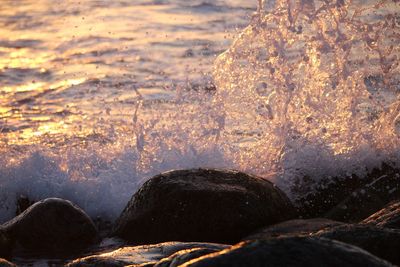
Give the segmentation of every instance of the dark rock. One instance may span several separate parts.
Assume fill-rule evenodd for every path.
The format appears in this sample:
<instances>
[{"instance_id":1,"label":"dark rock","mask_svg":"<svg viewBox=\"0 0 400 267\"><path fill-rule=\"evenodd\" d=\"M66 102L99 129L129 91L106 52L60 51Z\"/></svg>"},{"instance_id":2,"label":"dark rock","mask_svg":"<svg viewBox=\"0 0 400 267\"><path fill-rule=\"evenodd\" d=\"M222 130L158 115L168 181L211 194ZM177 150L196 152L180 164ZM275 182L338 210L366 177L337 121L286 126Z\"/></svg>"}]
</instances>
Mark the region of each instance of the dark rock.
<instances>
[{"instance_id":1,"label":"dark rock","mask_svg":"<svg viewBox=\"0 0 400 267\"><path fill-rule=\"evenodd\" d=\"M350 222L358 221L363 219L382 208L389 202L400 198L400 170L388 164L383 163L381 167L373 170L364 177L359 177L354 175L343 177L330 177L323 179L316 185L314 180L305 177L298 180L292 188L293 194L302 196L296 202L302 218L311 218L328 216L328 218L335 220ZM309 188L313 188L311 194Z\"/></svg>"},{"instance_id":2,"label":"dark rock","mask_svg":"<svg viewBox=\"0 0 400 267\"><path fill-rule=\"evenodd\" d=\"M184 263L208 254L220 251L222 249L202 248L193 248L195 249L191 249L179 251L167 258L165 258L158 262L154 267L177 267Z\"/></svg>"},{"instance_id":3,"label":"dark rock","mask_svg":"<svg viewBox=\"0 0 400 267\"><path fill-rule=\"evenodd\" d=\"M317 232L314 236L336 240L357 246L373 254L394 264L399 265L400 263L400 255L399 251L400 245L400 230L390 229L364 225L344 225Z\"/></svg>"},{"instance_id":4,"label":"dark rock","mask_svg":"<svg viewBox=\"0 0 400 267\"><path fill-rule=\"evenodd\" d=\"M292 189L293 195L301 196L295 203L298 209L298 212L301 218L311 218L322 217L327 212L338 204L355 190L363 186L364 181L357 176L353 175L346 177L330 177L323 179L316 184L314 180L304 177L295 182L295 184Z\"/></svg>"},{"instance_id":5,"label":"dark rock","mask_svg":"<svg viewBox=\"0 0 400 267\"><path fill-rule=\"evenodd\" d=\"M68 201L60 199L52 198L35 203L18 216L3 225L3 229L7 234L22 250L26 250L35 254L45 255L51 257L59 253L64 254L74 253L91 245L96 239L97 235L97 231L91 219L79 208Z\"/></svg>"},{"instance_id":6,"label":"dark rock","mask_svg":"<svg viewBox=\"0 0 400 267\"><path fill-rule=\"evenodd\" d=\"M28 208L35 203L34 201L30 200L27 196L23 195L20 195L17 199L16 204L17 208L16 209L16 216L17 216L23 212Z\"/></svg>"},{"instance_id":7,"label":"dark rock","mask_svg":"<svg viewBox=\"0 0 400 267\"><path fill-rule=\"evenodd\" d=\"M148 245L133 247L124 247L111 252L86 257L75 260L67 265L69 267L104 266L116 267L129 265L138 266L154 265L159 261L170 256L178 251L192 249L196 248L216 250L221 250L226 248L229 246L209 243L190 243L169 242L153 245Z\"/></svg>"},{"instance_id":8,"label":"dark rock","mask_svg":"<svg viewBox=\"0 0 400 267\"><path fill-rule=\"evenodd\" d=\"M286 196L276 187L271 183L265 180L239 172L207 169L194 169L169 172L155 176L147 182L143 186L133 197L116 223L114 234L135 244L146 244L172 240L183 241L199 241L223 243L233 243L261 227L281 222L295 217L294 208Z\"/></svg>"},{"instance_id":9,"label":"dark rock","mask_svg":"<svg viewBox=\"0 0 400 267\"><path fill-rule=\"evenodd\" d=\"M0 229L0 257L8 258L11 254L13 246L13 242L12 241L5 231L1 228Z\"/></svg>"},{"instance_id":10,"label":"dark rock","mask_svg":"<svg viewBox=\"0 0 400 267\"><path fill-rule=\"evenodd\" d=\"M290 238L283 238L247 241L237 244L231 248L227 249L201 257L181 265L180 267L261 267L269 266L280 267L292 266L303 267L318 267L322 266L329 267L337 267L370 266L368 267L379 266L394 266L361 249L347 244L336 241L320 238L294 237Z\"/></svg>"},{"instance_id":11,"label":"dark rock","mask_svg":"<svg viewBox=\"0 0 400 267\"><path fill-rule=\"evenodd\" d=\"M325 217L335 220L350 222L358 222L363 219L380 210L392 200L400 199L400 177L398 173L393 173L389 174L385 174L375 179L361 188L355 191L326 214Z\"/></svg>"},{"instance_id":12,"label":"dark rock","mask_svg":"<svg viewBox=\"0 0 400 267\"><path fill-rule=\"evenodd\" d=\"M0 257L0 267L16 267L16 265L4 259L1 259Z\"/></svg>"},{"instance_id":13,"label":"dark rock","mask_svg":"<svg viewBox=\"0 0 400 267\"><path fill-rule=\"evenodd\" d=\"M372 215L366 219L362 221L362 224L366 224L389 228L398 229L400 230L400 201L396 201L398 202L393 202L391 203L381 210Z\"/></svg>"},{"instance_id":14,"label":"dark rock","mask_svg":"<svg viewBox=\"0 0 400 267\"><path fill-rule=\"evenodd\" d=\"M94 266L99 267L122 267L127 266L127 263L128 262L116 259L109 257L108 257L100 255L96 257L88 257L80 259L78 259L66 265L68 267L73 267L71 266L78 267L90 267ZM154 265L154 263L151 264Z\"/></svg>"},{"instance_id":15,"label":"dark rock","mask_svg":"<svg viewBox=\"0 0 400 267\"><path fill-rule=\"evenodd\" d=\"M317 232L323 229L330 228L345 224L340 222L339 222L321 218L316 218L314 219L309 219L305 220L301 219L287 221L282 223L264 228L243 239L244 240L250 240L270 238L281 237L307 236L312 233Z\"/></svg>"},{"instance_id":16,"label":"dark rock","mask_svg":"<svg viewBox=\"0 0 400 267\"><path fill-rule=\"evenodd\" d=\"M101 217L97 217L93 219L93 221L95 225L98 230L100 238L101 239L108 237L112 231L113 224L112 223L112 222Z\"/></svg>"}]
</instances>

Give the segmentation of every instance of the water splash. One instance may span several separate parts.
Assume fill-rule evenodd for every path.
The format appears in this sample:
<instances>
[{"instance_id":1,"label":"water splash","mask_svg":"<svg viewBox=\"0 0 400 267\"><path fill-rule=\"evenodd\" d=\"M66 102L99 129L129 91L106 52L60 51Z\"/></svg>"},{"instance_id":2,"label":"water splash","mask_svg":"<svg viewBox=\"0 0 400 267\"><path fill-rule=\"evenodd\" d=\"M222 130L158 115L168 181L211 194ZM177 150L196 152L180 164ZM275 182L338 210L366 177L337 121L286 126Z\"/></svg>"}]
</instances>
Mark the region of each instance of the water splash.
<instances>
[{"instance_id":1,"label":"water splash","mask_svg":"<svg viewBox=\"0 0 400 267\"><path fill-rule=\"evenodd\" d=\"M278 178L277 183L289 191L294 178L310 176L316 179L330 175L339 175L348 172L362 172L384 160L398 161L399 139L399 108L398 95L400 88L400 50L399 1L315 1L311 0L293 1L260 1L260 15L242 33L229 50L219 57L216 63L215 77L218 91L217 101L221 102L229 125L226 130L256 131L256 139L237 163L242 166L262 174L275 173Z\"/></svg>"},{"instance_id":2,"label":"water splash","mask_svg":"<svg viewBox=\"0 0 400 267\"><path fill-rule=\"evenodd\" d=\"M347 1L278 0L261 2L258 13L229 49L216 60L214 78L216 88L208 80L201 90L187 90L188 85L164 89L165 96L152 98L142 94L141 90L127 82L131 94L128 102L118 105L117 111L107 109L97 117L88 117L81 128L78 124L70 126L70 132L62 135L42 135L30 145L5 144L0 149L4 157L0 158L0 209L3 221L14 216L16 195L23 194L33 199L48 197L62 197L72 200L83 208L92 216L101 216L113 219L118 215L133 193L146 179L160 172L172 169L199 167L233 168L260 175L275 182L295 199L296 195L291 192L291 185L305 176L315 180L332 175L351 173L362 173L384 161L399 162L400 104L398 100L400 73L399 60L400 56L399 1Z\"/></svg>"}]
</instances>

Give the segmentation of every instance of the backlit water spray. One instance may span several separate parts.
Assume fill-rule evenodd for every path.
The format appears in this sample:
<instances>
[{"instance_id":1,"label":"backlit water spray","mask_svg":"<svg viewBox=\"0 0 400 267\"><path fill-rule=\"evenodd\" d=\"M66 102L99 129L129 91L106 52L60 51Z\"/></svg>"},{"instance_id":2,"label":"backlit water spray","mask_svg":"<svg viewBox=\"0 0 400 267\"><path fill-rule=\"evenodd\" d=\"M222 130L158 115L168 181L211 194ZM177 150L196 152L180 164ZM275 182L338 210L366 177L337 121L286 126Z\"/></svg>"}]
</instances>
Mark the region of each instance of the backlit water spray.
<instances>
[{"instance_id":1,"label":"backlit water spray","mask_svg":"<svg viewBox=\"0 0 400 267\"><path fill-rule=\"evenodd\" d=\"M210 85L207 90L189 90L183 86L178 86L167 95L156 100L147 99L134 87L135 99L130 106L127 118L95 118L92 134L84 136L76 134L74 128L64 136L55 138L43 135L35 144L5 144L1 149L3 156L0 160L1 197L0 208L3 221L14 216L16 195L22 194L34 199L56 196L72 200L93 216L101 216L113 219L118 215L132 195L145 180L160 172L172 169L203 167L235 168L273 180L295 200L299 196L292 192L291 185L306 176L316 181L324 177L344 175L348 173L362 174L384 161L399 162L400 106L398 95L400 88L400 18L398 1L349 1L278 0L261 2L258 12L228 50L217 58L214 67L214 87Z\"/></svg>"}]
</instances>

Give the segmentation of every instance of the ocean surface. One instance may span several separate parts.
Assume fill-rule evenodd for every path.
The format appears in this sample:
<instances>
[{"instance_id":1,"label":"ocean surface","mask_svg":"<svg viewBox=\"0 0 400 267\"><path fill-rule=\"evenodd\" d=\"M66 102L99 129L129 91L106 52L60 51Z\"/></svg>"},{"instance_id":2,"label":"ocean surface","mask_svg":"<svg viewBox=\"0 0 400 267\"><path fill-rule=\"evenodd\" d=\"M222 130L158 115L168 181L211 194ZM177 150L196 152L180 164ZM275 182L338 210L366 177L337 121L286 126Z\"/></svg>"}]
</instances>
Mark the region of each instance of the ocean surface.
<instances>
[{"instance_id":1,"label":"ocean surface","mask_svg":"<svg viewBox=\"0 0 400 267\"><path fill-rule=\"evenodd\" d=\"M152 123L148 116L159 116L173 107L169 102L176 100L178 92L195 91L210 92L215 90L212 80L213 63L217 56L229 47L237 33L247 26L257 4L255 1L239 0L206 1L202 0L123 0L119 1L91 0L78 1L72 0L3 0L0 7L0 149L2 156L0 160L0 220L4 221L14 216L16 198L20 195L25 195L35 200L52 196L69 198L87 210L90 214L115 218L143 180L160 171L193 165L191 158L183 162L185 156L176 157L172 147L162 149L171 154L170 159L156 159L164 155L150 150L145 160L145 141L146 135L157 134L156 130L144 129L145 124ZM173 136L174 128L167 131Z\"/></svg>"},{"instance_id":2,"label":"ocean surface","mask_svg":"<svg viewBox=\"0 0 400 267\"><path fill-rule=\"evenodd\" d=\"M16 199L21 195L37 200L48 197L61 197L75 202L93 217L99 216L111 220L115 219L141 184L154 174L173 169L201 167L232 168L256 174L275 182L295 201L291 186L305 176L317 181L322 177L352 173L362 174L384 161L399 163L400 104L398 100L400 73L400 5L398 1L286 1L278 0L266 1L256 15L258 0L123 0L117 1L95 0L2 0L0 12L0 222L14 217Z\"/></svg>"}]
</instances>

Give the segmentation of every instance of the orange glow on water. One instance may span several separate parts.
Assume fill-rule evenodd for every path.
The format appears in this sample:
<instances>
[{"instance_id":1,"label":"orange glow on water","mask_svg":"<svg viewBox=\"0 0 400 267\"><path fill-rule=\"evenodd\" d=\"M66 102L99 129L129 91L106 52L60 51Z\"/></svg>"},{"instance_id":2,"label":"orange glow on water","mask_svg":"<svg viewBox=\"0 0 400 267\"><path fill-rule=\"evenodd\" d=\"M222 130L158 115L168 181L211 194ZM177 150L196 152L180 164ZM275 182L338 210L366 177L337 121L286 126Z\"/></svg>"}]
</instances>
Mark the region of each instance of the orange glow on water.
<instances>
[{"instance_id":1,"label":"orange glow on water","mask_svg":"<svg viewBox=\"0 0 400 267\"><path fill-rule=\"evenodd\" d=\"M226 34L223 28L214 29L209 26L224 18L224 14L212 13L205 16L188 11L171 10L165 5L145 5L120 2L87 2L75 1L23 0L17 4L13 1L4 0L0 12L0 57L0 143L34 143L40 140L40 136L51 135L59 135L90 134L99 116L118 115L123 108L122 116L131 115L133 107L122 107L117 103L131 103L137 99L138 95L135 91L118 89L124 77L130 77L132 86L126 83L125 87L129 88L134 87L151 99L171 95L163 88L173 81L185 81L192 76L195 77L211 71L212 62L219 52L209 56L200 56L194 61L189 57L180 56L192 53L189 48L198 46L207 52L210 42L227 45ZM100 82L110 80L112 89L105 88ZM133 83L140 83L139 87Z\"/></svg>"}]
</instances>

